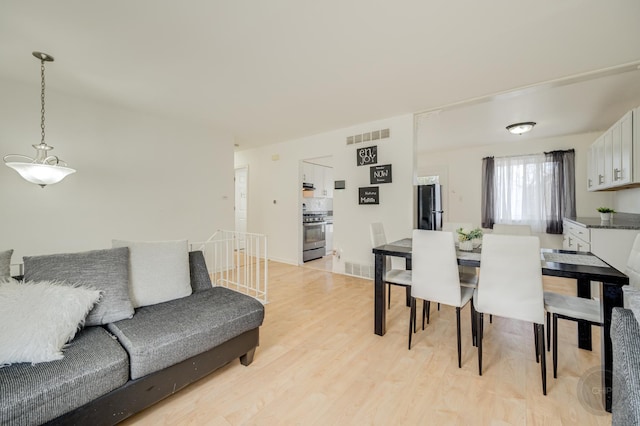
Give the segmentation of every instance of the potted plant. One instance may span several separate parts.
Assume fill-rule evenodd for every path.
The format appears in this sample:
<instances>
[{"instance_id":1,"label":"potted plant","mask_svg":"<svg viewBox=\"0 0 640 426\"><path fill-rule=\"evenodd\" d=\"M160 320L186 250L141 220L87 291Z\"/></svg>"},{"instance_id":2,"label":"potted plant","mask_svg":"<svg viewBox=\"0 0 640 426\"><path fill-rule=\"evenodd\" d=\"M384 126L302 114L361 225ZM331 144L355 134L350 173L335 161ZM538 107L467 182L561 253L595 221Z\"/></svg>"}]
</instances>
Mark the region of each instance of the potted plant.
<instances>
[{"instance_id":1,"label":"potted plant","mask_svg":"<svg viewBox=\"0 0 640 426\"><path fill-rule=\"evenodd\" d=\"M466 232L462 227L456 230L458 235L458 239L459 243L458 245L460 250L469 251L473 250L474 247L478 247L480 245L482 236L482 231L479 227L472 230Z\"/></svg>"},{"instance_id":2,"label":"potted plant","mask_svg":"<svg viewBox=\"0 0 640 426\"><path fill-rule=\"evenodd\" d=\"M601 207L597 208L597 210L600 214L601 220L604 221L610 221L612 218L612 214L617 212L614 211L616 210L606 207Z\"/></svg>"}]
</instances>

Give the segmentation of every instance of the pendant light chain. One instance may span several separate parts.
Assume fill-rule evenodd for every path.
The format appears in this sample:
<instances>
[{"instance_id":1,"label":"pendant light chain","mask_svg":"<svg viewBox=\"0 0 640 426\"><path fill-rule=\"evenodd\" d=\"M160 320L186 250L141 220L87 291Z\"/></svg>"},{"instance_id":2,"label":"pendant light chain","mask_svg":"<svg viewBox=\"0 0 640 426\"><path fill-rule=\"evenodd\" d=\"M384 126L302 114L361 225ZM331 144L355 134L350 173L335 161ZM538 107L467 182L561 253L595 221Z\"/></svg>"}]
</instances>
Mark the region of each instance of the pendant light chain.
<instances>
[{"instance_id":1,"label":"pendant light chain","mask_svg":"<svg viewBox=\"0 0 640 426\"><path fill-rule=\"evenodd\" d=\"M45 142L45 63L43 58L41 61L41 143L44 144Z\"/></svg>"}]
</instances>

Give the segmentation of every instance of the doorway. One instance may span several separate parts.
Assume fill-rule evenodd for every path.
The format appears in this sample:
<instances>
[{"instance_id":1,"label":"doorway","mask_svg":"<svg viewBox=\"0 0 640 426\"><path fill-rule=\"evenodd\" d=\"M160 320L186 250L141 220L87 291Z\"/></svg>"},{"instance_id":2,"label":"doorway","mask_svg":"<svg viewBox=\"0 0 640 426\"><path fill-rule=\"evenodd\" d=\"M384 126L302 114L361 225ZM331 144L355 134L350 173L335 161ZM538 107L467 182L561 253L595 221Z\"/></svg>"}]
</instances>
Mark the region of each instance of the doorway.
<instances>
[{"instance_id":1,"label":"doorway","mask_svg":"<svg viewBox=\"0 0 640 426\"><path fill-rule=\"evenodd\" d=\"M235 231L241 233L247 233L247 213L248 171L248 166L244 166L235 169L234 182L235 185L234 196ZM240 249L244 249L244 247L239 247Z\"/></svg>"}]
</instances>

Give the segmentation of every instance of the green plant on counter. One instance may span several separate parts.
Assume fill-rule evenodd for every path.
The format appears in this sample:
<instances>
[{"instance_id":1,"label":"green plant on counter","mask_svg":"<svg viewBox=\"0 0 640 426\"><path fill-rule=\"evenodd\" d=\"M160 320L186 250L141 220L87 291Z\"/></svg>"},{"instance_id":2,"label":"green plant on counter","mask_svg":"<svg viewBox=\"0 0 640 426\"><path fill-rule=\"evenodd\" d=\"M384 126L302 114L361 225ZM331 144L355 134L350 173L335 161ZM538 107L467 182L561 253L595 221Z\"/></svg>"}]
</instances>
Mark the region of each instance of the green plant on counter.
<instances>
[{"instance_id":1,"label":"green plant on counter","mask_svg":"<svg viewBox=\"0 0 640 426\"><path fill-rule=\"evenodd\" d=\"M481 229L480 228L476 228L467 232L462 228L460 228L456 230L456 231L458 235L458 240L462 242L463 241L469 241L482 238L483 233Z\"/></svg>"},{"instance_id":2,"label":"green plant on counter","mask_svg":"<svg viewBox=\"0 0 640 426\"><path fill-rule=\"evenodd\" d=\"M598 210L597 211L601 213L616 213L615 210L608 207L600 207L596 209Z\"/></svg>"}]
</instances>

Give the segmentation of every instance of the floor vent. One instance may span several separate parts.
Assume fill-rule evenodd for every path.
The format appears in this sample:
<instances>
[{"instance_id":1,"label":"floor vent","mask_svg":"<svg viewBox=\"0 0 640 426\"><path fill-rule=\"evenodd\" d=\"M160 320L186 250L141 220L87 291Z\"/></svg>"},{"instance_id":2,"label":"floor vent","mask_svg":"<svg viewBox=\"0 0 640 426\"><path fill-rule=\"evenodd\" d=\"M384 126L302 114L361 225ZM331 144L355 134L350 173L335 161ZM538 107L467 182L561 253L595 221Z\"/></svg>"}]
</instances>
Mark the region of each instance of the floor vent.
<instances>
[{"instance_id":1,"label":"floor vent","mask_svg":"<svg viewBox=\"0 0 640 426\"><path fill-rule=\"evenodd\" d=\"M350 145L362 143L367 143L381 139L385 139L390 137L390 128L383 129L374 131L361 134L346 137L346 145Z\"/></svg>"},{"instance_id":2,"label":"floor vent","mask_svg":"<svg viewBox=\"0 0 640 426\"><path fill-rule=\"evenodd\" d=\"M353 262L348 262L348 260L345 264L345 274L348 275L360 277L370 279L374 279L374 265L368 264L361 264Z\"/></svg>"}]
</instances>

